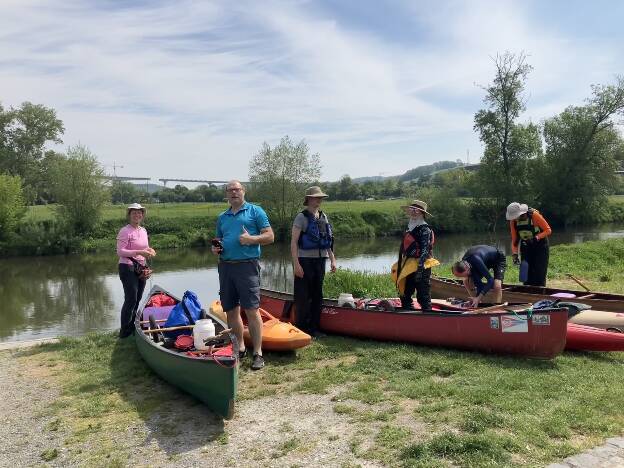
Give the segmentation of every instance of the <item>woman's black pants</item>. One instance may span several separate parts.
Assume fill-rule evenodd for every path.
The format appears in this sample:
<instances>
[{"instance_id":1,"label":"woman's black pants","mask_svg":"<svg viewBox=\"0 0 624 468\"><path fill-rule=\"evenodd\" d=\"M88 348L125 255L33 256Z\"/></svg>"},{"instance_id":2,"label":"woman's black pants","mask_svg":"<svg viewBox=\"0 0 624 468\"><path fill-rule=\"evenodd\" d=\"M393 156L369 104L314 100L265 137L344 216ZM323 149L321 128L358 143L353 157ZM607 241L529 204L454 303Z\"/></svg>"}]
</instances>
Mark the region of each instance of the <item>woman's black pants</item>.
<instances>
[{"instance_id":1,"label":"woman's black pants","mask_svg":"<svg viewBox=\"0 0 624 468\"><path fill-rule=\"evenodd\" d=\"M119 336L123 338L131 335L134 331L134 321L136 313L146 285L146 280L140 280L134 271L134 266L125 264L119 264L119 276L123 286L124 292L124 302L121 311L121 320Z\"/></svg>"}]
</instances>

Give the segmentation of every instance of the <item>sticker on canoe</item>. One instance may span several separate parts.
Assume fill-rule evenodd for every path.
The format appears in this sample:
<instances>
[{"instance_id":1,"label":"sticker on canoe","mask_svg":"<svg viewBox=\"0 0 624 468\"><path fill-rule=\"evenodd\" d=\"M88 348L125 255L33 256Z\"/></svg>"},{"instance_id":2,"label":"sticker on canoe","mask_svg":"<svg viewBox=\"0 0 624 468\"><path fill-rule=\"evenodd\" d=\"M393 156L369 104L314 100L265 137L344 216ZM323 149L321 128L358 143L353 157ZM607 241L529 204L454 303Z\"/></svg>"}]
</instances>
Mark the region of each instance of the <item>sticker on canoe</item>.
<instances>
[{"instance_id":1,"label":"sticker on canoe","mask_svg":"<svg viewBox=\"0 0 624 468\"><path fill-rule=\"evenodd\" d=\"M490 327L493 329L499 329L500 327L499 317L490 317Z\"/></svg>"},{"instance_id":2,"label":"sticker on canoe","mask_svg":"<svg viewBox=\"0 0 624 468\"><path fill-rule=\"evenodd\" d=\"M502 315L501 318L501 327L503 333L528 333L528 321L519 317L512 315Z\"/></svg>"},{"instance_id":3,"label":"sticker on canoe","mask_svg":"<svg viewBox=\"0 0 624 468\"><path fill-rule=\"evenodd\" d=\"M545 326L543 325L549 326L550 324L550 315L548 314L534 314L532 317L532 321L533 325L534 325Z\"/></svg>"},{"instance_id":4,"label":"sticker on canoe","mask_svg":"<svg viewBox=\"0 0 624 468\"><path fill-rule=\"evenodd\" d=\"M326 314L334 315L339 313L340 312L333 308L322 308L321 313Z\"/></svg>"}]
</instances>

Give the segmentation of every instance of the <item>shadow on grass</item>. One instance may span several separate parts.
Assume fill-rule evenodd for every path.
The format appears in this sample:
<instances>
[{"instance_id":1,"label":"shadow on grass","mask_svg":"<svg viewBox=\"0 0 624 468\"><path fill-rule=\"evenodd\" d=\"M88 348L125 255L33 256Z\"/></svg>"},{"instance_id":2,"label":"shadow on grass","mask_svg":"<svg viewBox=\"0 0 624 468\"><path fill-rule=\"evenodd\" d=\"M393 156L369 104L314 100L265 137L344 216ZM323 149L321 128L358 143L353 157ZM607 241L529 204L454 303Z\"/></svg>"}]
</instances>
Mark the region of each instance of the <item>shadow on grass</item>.
<instances>
[{"instance_id":1,"label":"shadow on grass","mask_svg":"<svg viewBox=\"0 0 624 468\"><path fill-rule=\"evenodd\" d=\"M135 410L146 426L148 433L145 445L149 445L153 440L170 456L184 453L201 447L224 436L224 422L222 417L213 413L199 401L171 385L152 372L142 359L136 347L134 339L117 340L113 348L110 361L110 386Z\"/></svg>"},{"instance_id":2,"label":"shadow on grass","mask_svg":"<svg viewBox=\"0 0 624 468\"><path fill-rule=\"evenodd\" d=\"M68 408L71 418L76 420L75 427L89 426L89 433L98 440L118 440L118 434L128 431L128 416L132 420L135 413L143 423L147 431L145 439L141 439L140 430L136 443L148 447L154 442L170 457L199 448L212 441L225 438L223 418L211 412L201 402L180 391L157 376L144 362L137 349L133 337L121 340L111 333L97 333L78 338L62 338L59 343L46 344L17 352L16 356L34 356L39 354L58 353L62 360L68 363L67 372L62 378L63 395L69 399ZM76 429L74 436L83 440L88 436L83 429Z\"/></svg>"}]
</instances>

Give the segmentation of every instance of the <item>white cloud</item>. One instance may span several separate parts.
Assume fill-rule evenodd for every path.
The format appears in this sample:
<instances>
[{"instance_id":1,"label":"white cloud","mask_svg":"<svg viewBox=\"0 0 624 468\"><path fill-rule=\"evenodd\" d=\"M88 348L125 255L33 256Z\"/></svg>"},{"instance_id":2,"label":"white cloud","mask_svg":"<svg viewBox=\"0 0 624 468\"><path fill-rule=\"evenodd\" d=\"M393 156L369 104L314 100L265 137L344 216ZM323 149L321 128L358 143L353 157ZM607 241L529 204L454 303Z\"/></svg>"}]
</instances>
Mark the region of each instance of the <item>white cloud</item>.
<instances>
[{"instance_id":1,"label":"white cloud","mask_svg":"<svg viewBox=\"0 0 624 468\"><path fill-rule=\"evenodd\" d=\"M15 0L3 3L0 26L0 99L6 106L28 100L56 108L66 127L65 144L86 143L104 162L122 164L126 175L166 177L246 178L249 158L265 140L275 144L286 133L294 139L306 138L312 150L321 154L325 178L334 179L347 172L355 176L384 172L397 173L420 164L463 155L468 147L475 156L480 149L472 128L472 116L479 106L483 92L474 83L487 84L492 78L491 56L503 50L526 50L535 69L529 80L529 117L538 121L589 94L589 83L610 80L618 52L608 44L602 44L597 55L595 43L587 44L530 20L529 6L508 2L447 2L440 5L408 3L416 28L427 29L420 40L390 40L380 31L348 28L330 11L313 10L314 3L300 2L148 2L132 7L110 9L97 2Z\"/></svg>"}]
</instances>

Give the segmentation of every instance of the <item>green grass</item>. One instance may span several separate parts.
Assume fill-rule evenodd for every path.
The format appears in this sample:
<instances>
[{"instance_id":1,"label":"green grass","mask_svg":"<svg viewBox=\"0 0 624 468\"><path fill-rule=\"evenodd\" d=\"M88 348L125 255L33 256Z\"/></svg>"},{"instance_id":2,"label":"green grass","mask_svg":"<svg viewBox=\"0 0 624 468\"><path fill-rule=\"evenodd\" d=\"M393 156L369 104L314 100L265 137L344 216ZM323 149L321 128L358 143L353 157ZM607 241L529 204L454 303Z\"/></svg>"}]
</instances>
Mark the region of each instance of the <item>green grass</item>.
<instances>
[{"instance_id":1,"label":"green grass","mask_svg":"<svg viewBox=\"0 0 624 468\"><path fill-rule=\"evenodd\" d=\"M547 282L548 286L579 290L583 289L566 275L571 274L578 278L591 290L624 294L624 238L601 241L592 241L576 244L566 244L554 246L550 250L550 258ZM326 275L324 286L324 297L336 298L341 293L350 292L356 297L370 297L375 298L394 297L398 294L389 273L383 274L339 269L335 274ZM518 284L518 268L512 265L512 258L508 256L505 283ZM433 269L437 276L452 277L451 264L443 264Z\"/></svg>"},{"instance_id":2,"label":"green grass","mask_svg":"<svg viewBox=\"0 0 624 468\"><path fill-rule=\"evenodd\" d=\"M150 218L180 218L200 216L216 216L227 208L227 203L174 203L146 204L147 214ZM376 200L374 201L327 201L323 203L322 209L328 213L347 211L358 213L372 210L386 212L400 209L400 205L404 204L406 200ZM54 205L29 206L25 219L33 221L40 221L54 219ZM115 220L125 217L125 205L107 205L103 211L103 220Z\"/></svg>"},{"instance_id":3,"label":"green grass","mask_svg":"<svg viewBox=\"0 0 624 468\"><path fill-rule=\"evenodd\" d=\"M489 466L493 465L530 466L542 465L565 457L600 443L607 437L620 434L624 428L624 416L620 407L624 397L624 353L566 353L550 362L335 337L327 337L293 355L267 353L268 367L255 374L242 367L239 400L252 400L279 395L334 393L334 411L354 428L350 443L355 455L390 466ZM65 444L77 462L96 465L109 459L127 459L130 448L115 444L115 435L155 414L175 415L198 404L162 382L147 369L137 352L132 340L119 341L111 334L95 334L21 352L21 359L29 364L57 359L63 364L56 367L63 390L59 404L48 409L71 432ZM289 426L281 424L277 431L285 436L274 450L274 457L292 456L309 448L305 439L288 435ZM188 420L180 419L152 427L154 437L178 437L188 429ZM222 430L211 438L217 446L227 445L227 435ZM275 374L297 376L289 379L275 380ZM77 449L85 445L91 450L82 453Z\"/></svg>"},{"instance_id":4,"label":"green grass","mask_svg":"<svg viewBox=\"0 0 624 468\"><path fill-rule=\"evenodd\" d=\"M182 218L200 216L215 216L227 208L227 203L176 203L146 204L147 213L150 218ZM29 207L25 218L26 220L37 221L49 220L54 218L54 205L38 205ZM103 211L102 218L104 221L122 219L125 217L125 211L126 205L106 205Z\"/></svg>"}]
</instances>

